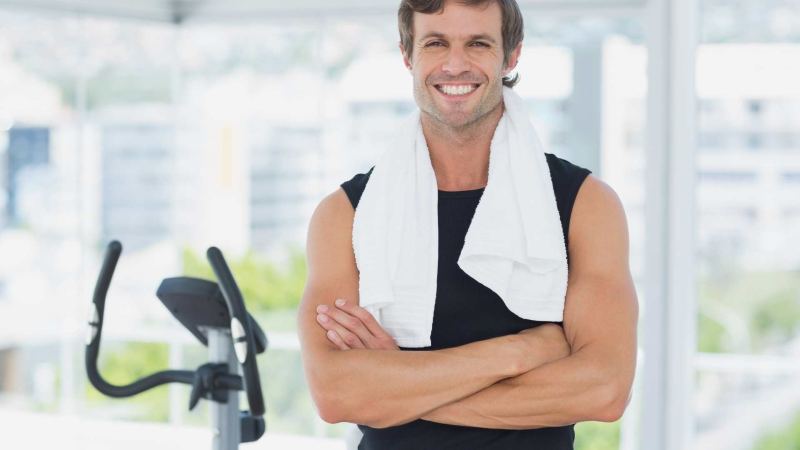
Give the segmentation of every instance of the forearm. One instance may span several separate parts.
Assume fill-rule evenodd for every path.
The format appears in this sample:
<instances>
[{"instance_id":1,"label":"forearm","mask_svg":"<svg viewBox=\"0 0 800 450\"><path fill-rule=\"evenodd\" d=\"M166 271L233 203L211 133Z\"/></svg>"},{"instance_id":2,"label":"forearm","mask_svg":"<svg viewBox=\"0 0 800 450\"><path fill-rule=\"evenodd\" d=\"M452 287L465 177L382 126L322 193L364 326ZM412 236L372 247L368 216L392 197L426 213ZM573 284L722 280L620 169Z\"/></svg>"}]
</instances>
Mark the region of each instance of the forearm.
<instances>
[{"instance_id":1,"label":"forearm","mask_svg":"<svg viewBox=\"0 0 800 450\"><path fill-rule=\"evenodd\" d=\"M344 351L334 350L317 355L314 361L306 361L310 379L320 387L316 391L322 393L315 400L324 419L334 422L352 422L378 427L394 425L411 421L441 406L469 396L501 380L522 373L519 355L524 354L519 337L511 335L472 343L463 346L434 351L396 351L355 349Z\"/></svg>"},{"instance_id":2,"label":"forearm","mask_svg":"<svg viewBox=\"0 0 800 450\"><path fill-rule=\"evenodd\" d=\"M588 420L613 421L621 413L619 404L620 394L615 386L624 385L628 376L623 367L615 368L587 351L579 351L567 357L543 365L518 376L503 380L475 394L443 406L421 417L425 420L447 424L499 429L527 429L562 426Z\"/></svg>"}]
</instances>

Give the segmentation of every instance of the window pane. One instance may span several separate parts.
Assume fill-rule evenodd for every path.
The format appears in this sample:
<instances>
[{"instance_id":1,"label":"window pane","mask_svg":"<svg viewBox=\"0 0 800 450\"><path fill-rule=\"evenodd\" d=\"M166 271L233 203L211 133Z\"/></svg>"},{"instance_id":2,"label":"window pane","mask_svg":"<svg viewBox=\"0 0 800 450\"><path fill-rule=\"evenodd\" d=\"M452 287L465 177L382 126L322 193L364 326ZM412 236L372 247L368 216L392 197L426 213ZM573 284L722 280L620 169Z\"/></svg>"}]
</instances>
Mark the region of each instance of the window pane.
<instances>
[{"instance_id":1,"label":"window pane","mask_svg":"<svg viewBox=\"0 0 800 450\"><path fill-rule=\"evenodd\" d=\"M800 77L800 37L787 32L781 25L798 14L779 19L787 2L772 2L770 9L752 1L724 7L720 2L706 1L704 5L703 28L706 40L698 50L697 84L699 141L697 158L698 246L698 290L700 311L699 350L706 352L733 352L763 354L783 354L797 337L800 324L800 259L794 249L800 247L800 199L797 182L800 171L800 137L797 126L800 116L800 90L796 82ZM737 18L731 23L720 22L719 16ZM736 27L748 22L746 29Z\"/></svg>"},{"instance_id":2,"label":"window pane","mask_svg":"<svg viewBox=\"0 0 800 450\"><path fill-rule=\"evenodd\" d=\"M795 249L800 248L800 192L797 181L800 170L800 90L796 81L800 76L800 37L796 26L800 17L796 2L779 0L769 2L704 0L701 4L701 42L697 54L698 139L697 160L697 250L698 340L699 362L695 402L696 448L730 448L753 449L779 448L797 436L798 387L795 383L800 367L796 366L800 325L800 260ZM780 368L779 373L757 371L772 367Z\"/></svg>"}]
</instances>

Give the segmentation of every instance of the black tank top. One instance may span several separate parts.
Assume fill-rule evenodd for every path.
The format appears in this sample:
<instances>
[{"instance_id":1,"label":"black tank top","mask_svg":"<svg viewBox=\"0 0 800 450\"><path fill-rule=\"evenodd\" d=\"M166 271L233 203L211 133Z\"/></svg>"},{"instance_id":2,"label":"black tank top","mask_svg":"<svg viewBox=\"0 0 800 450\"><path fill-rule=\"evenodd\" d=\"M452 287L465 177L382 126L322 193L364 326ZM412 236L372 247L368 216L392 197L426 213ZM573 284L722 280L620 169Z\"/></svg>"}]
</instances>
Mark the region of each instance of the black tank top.
<instances>
[{"instance_id":1,"label":"black tank top","mask_svg":"<svg viewBox=\"0 0 800 450\"><path fill-rule=\"evenodd\" d=\"M401 350L433 350L463 345L472 342L516 333L545 323L521 318L510 311L495 293L466 274L457 264L466 233L484 188L464 191L438 191L439 250L437 288L430 347ZM358 425L364 436L358 446L359 450L409 450L482 449L511 450L516 449L573 450L574 425L526 430L500 430L442 424L419 419L399 426L379 429ZM548 164L566 243L571 212L579 187L591 171L549 153L545 153ZM355 209L374 167L366 173L356 175L341 185Z\"/></svg>"}]
</instances>

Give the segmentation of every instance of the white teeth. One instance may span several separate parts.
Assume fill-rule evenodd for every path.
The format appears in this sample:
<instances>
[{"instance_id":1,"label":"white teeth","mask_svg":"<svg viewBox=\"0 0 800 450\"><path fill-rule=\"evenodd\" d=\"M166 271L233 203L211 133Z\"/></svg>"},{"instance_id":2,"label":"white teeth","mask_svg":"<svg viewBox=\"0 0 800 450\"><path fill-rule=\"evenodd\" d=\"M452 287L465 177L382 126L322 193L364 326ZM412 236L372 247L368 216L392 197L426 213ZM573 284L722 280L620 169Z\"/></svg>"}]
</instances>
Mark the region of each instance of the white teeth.
<instances>
[{"instance_id":1,"label":"white teeth","mask_svg":"<svg viewBox=\"0 0 800 450\"><path fill-rule=\"evenodd\" d=\"M464 95L470 93L477 88L473 85L442 85L440 88L441 91L447 95Z\"/></svg>"}]
</instances>

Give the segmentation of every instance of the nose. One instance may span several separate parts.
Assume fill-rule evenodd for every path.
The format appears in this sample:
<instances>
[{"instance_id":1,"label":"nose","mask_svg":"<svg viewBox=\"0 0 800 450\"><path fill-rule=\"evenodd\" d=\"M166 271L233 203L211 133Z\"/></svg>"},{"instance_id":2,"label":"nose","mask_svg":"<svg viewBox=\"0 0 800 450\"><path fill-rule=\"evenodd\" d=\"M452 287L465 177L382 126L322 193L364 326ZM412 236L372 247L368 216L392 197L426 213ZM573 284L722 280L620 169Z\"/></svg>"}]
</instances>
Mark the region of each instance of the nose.
<instances>
[{"instance_id":1,"label":"nose","mask_svg":"<svg viewBox=\"0 0 800 450\"><path fill-rule=\"evenodd\" d=\"M470 62L466 54L463 49L453 46L448 52L445 60L442 66L442 71L452 76L458 75L465 72L469 71L470 67Z\"/></svg>"}]
</instances>

